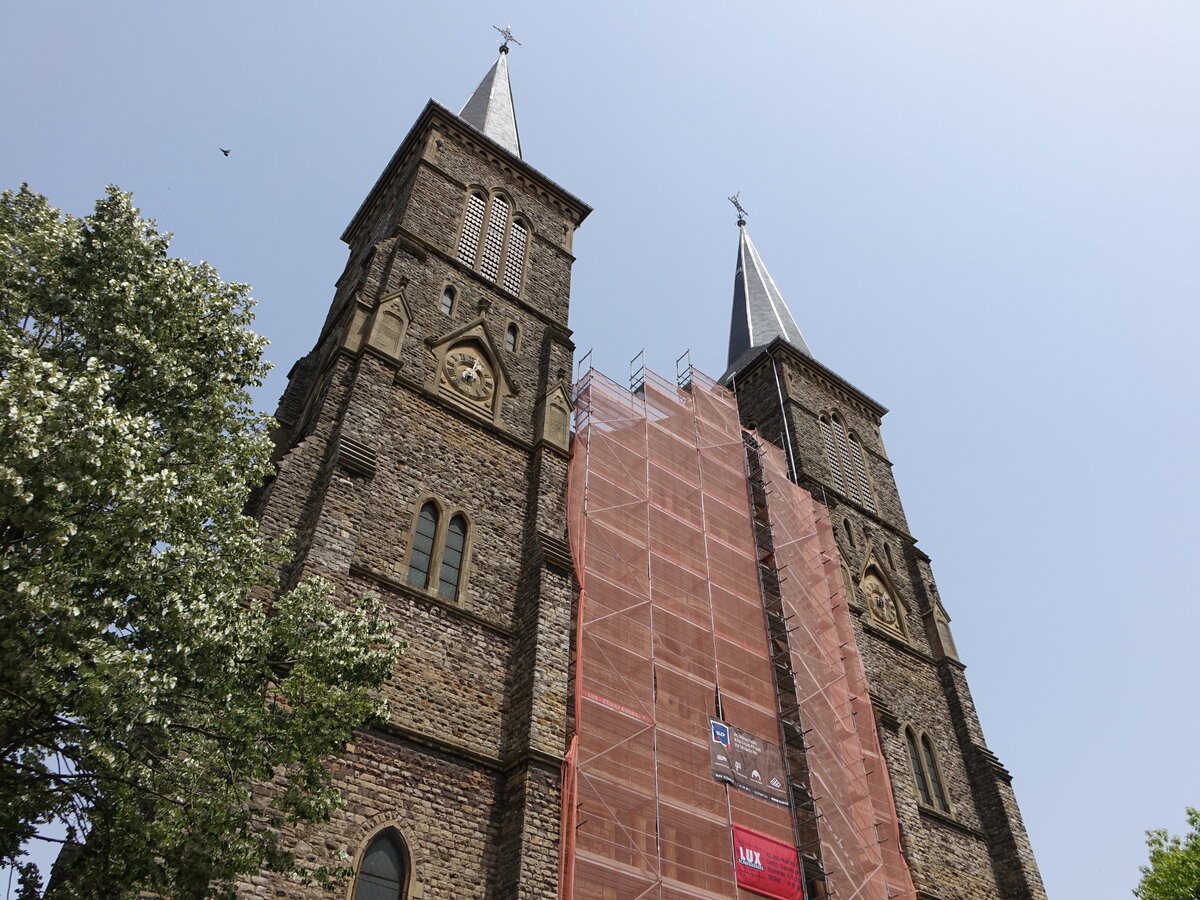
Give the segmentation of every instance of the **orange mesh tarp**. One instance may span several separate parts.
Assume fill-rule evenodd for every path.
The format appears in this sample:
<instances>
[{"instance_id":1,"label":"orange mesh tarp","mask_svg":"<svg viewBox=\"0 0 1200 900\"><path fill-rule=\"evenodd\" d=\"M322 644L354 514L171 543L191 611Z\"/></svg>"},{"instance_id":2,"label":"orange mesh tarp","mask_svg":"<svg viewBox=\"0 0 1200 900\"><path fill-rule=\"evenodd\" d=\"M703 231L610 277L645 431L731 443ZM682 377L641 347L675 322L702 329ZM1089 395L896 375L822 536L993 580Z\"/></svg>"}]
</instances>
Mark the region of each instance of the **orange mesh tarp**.
<instances>
[{"instance_id":1,"label":"orange mesh tarp","mask_svg":"<svg viewBox=\"0 0 1200 900\"><path fill-rule=\"evenodd\" d=\"M915 898L915 889L900 848L898 824L886 763L881 754L863 663L857 649L850 613L845 603L841 566L827 510L806 491L788 480L786 462L780 449L763 443L762 460L770 494L769 508L785 616L797 625L788 637L800 706L800 713L807 735L810 782L820 816L819 829L827 887L834 898Z\"/></svg>"},{"instance_id":2,"label":"orange mesh tarp","mask_svg":"<svg viewBox=\"0 0 1200 900\"><path fill-rule=\"evenodd\" d=\"M725 722L777 744L780 734L749 504L742 434L733 395L698 375L688 391L649 373L636 395L592 371L577 386L577 428L569 487L569 534L581 589L576 633L575 740L564 770L562 897L581 899L757 897L735 883L731 827L736 823L781 842L795 841L790 810L726 787L711 776L708 719L717 713L718 688ZM840 602L840 574L831 536L807 493L787 482L789 512L779 544L796 564L785 582L785 604L816 622L814 638L793 649L797 669L812 676L803 689L805 703L829 709L812 720L830 731L818 755L827 771L816 794L848 807L827 813L831 826L821 823L822 850L857 883L834 896L886 898L893 871L907 873L898 854L890 865L885 844L895 838L895 815L880 829L880 808L892 806L875 740L874 770L883 774L878 798L859 747L865 734L875 739L865 687L850 701L828 684L830 677L856 692L846 674L833 672L823 654L841 662L837 624L829 609Z\"/></svg>"}]
</instances>

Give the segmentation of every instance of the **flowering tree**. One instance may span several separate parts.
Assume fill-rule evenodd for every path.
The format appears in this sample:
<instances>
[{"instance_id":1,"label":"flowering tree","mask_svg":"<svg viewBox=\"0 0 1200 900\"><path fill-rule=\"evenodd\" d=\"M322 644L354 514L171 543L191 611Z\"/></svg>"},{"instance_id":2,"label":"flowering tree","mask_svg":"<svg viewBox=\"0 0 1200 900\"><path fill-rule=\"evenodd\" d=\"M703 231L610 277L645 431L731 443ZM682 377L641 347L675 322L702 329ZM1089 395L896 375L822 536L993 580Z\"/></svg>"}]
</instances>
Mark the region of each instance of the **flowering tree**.
<instances>
[{"instance_id":1,"label":"flowering tree","mask_svg":"<svg viewBox=\"0 0 1200 900\"><path fill-rule=\"evenodd\" d=\"M1141 867L1142 877L1138 887L1133 893L1140 900L1200 900L1200 811L1194 808L1187 808L1187 817L1190 833L1183 837L1171 835L1164 828L1147 831L1147 842L1150 852L1149 865Z\"/></svg>"},{"instance_id":2,"label":"flowering tree","mask_svg":"<svg viewBox=\"0 0 1200 900\"><path fill-rule=\"evenodd\" d=\"M244 285L222 283L213 269L167 256L169 238L139 216L129 196L111 187L85 220L63 215L25 186L0 195L0 798L0 860L11 865L50 822L67 829L67 853L56 870L54 896L127 897L146 891L179 898L229 895L236 876L266 868L286 871L292 863L274 841L283 822L322 819L338 800L323 760L343 750L353 728L382 714L375 691L388 674L397 649L377 603L333 604L324 585L312 582L274 599L269 573L280 562L243 512L250 488L269 472L269 419L251 409L248 389L261 383L263 340L248 331L251 301Z\"/></svg>"}]
</instances>

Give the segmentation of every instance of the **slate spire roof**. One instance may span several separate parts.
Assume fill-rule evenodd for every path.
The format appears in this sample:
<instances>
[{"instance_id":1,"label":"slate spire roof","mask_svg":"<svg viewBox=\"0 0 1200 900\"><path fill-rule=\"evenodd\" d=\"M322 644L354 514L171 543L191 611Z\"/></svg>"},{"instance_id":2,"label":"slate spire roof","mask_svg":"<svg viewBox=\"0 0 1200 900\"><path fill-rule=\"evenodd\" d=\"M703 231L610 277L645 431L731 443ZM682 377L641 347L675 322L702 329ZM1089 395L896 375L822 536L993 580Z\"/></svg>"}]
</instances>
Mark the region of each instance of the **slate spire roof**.
<instances>
[{"instance_id":1,"label":"slate spire roof","mask_svg":"<svg viewBox=\"0 0 1200 900\"><path fill-rule=\"evenodd\" d=\"M782 296L767 270L746 229L744 220L739 219L739 244L736 269L727 372L723 381L739 370L764 347L780 337L807 356L812 355Z\"/></svg>"},{"instance_id":2,"label":"slate spire roof","mask_svg":"<svg viewBox=\"0 0 1200 900\"><path fill-rule=\"evenodd\" d=\"M477 130L517 156L521 157L520 146L507 65L508 46L501 46L499 58L482 80L458 115Z\"/></svg>"}]
</instances>

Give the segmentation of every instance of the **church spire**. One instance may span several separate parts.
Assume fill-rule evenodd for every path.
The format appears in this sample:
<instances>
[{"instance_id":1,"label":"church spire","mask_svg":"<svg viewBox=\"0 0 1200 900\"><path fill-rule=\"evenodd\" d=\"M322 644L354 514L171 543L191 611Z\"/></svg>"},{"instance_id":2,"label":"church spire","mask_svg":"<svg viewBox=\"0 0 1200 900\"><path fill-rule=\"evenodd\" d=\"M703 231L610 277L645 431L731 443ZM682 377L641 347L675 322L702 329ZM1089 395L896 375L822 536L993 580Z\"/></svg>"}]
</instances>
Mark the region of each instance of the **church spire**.
<instances>
[{"instance_id":1,"label":"church spire","mask_svg":"<svg viewBox=\"0 0 1200 900\"><path fill-rule=\"evenodd\" d=\"M730 198L738 209L739 244L735 279L728 362L729 369L726 376L731 375L753 356L752 352L766 346L777 338L782 338L804 354L812 355L782 296L768 272L745 227L745 212L735 196Z\"/></svg>"},{"instance_id":2,"label":"church spire","mask_svg":"<svg viewBox=\"0 0 1200 900\"><path fill-rule=\"evenodd\" d=\"M480 83L459 114L464 121L515 155L521 157L520 145L507 66L508 42L518 43L508 28L498 29L504 38L498 59Z\"/></svg>"}]
</instances>

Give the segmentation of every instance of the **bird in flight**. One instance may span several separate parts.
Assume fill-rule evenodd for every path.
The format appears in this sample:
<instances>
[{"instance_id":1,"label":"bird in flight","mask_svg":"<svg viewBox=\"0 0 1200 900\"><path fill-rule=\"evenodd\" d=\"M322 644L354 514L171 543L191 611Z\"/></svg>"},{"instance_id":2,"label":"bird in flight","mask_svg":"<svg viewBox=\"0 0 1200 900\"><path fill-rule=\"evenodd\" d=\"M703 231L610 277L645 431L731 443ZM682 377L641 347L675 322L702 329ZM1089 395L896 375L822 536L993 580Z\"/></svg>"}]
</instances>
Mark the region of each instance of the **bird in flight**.
<instances>
[{"instance_id":1,"label":"bird in flight","mask_svg":"<svg viewBox=\"0 0 1200 900\"><path fill-rule=\"evenodd\" d=\"M223 148L219 148L222 153L227 157L229 156L231 151L228 149Z\"/></svg>"}]
</instances>

